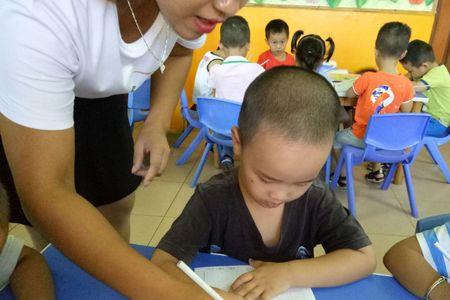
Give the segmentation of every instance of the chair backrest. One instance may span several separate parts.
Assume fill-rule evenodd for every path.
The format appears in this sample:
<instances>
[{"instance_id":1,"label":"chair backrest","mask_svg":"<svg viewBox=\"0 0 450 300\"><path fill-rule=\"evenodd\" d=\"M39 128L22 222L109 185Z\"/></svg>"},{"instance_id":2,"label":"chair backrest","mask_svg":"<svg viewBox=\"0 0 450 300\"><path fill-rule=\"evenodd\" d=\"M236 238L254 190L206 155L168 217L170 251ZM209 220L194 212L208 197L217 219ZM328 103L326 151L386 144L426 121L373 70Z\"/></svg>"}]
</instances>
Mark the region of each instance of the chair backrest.
<instances>
[{"instance_id":1,"label":"chair backrest","mask_svg":"<svg viewBox=\"0 0 450 300\"><path fill-rule=\"evenodd\" d=\"M366 129L365 142L367 146L380 149L396 151L414 147L422 142L426 128L430 119L430 116L425 114L407 113L396 113L392 114L373 114Z\"/></svg>"},{"instance_id":2,"label":"chair backrest","mask_svg":"<svg viewBox=\"0 0 450 300\"><path fill-rule=\"evenodd\" d=\"M442 225L449 221L450 221L450 214L441 214L443 215L438 215L425 218L418 220L416 224L416 233L422 232L428 230L429 230Z\"/></svg>"},{"instance_id":3,"label":"chair backrest","mask_svg":"<svg viewBox=\"0 0 450 300\"><path fill-rule=\"evenodd\" d=\"M150 88L151 84L150 79L148 79L136 90L132 92L129 93L128 98L128 108L130 109L149 110L150 108Z\"/></svg>"},{"instance_id":4,"label":"chair backrest","mask_svg":"<svg viewBox=\"0 0 450 300\"><path fill-rule=\"evenodd\" d=\"M230 136L232 127L238 125L238 119L241 107L241 104L230 100L214 98L206 98L199 97L197 100L197 108L199 115L199 121L205 126L215 132L223 135Z\"/></svg>"}]
</instances>

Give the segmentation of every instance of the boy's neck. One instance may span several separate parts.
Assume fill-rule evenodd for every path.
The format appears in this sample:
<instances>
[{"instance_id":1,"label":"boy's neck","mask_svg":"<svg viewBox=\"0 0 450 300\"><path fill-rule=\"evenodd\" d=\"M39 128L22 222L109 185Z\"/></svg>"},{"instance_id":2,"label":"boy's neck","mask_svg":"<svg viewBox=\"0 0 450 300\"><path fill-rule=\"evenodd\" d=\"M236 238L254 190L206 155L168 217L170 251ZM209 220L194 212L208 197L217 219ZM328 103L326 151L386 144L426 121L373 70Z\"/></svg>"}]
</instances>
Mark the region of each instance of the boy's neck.
<instances>
[{"instance_id":1,"label":"boy's neck","mask_svg":"<svg viewBox=\"0 0 450 300\"><path fill-rule=\"evenodd\" d=\"M243 48L228 48L223 52L225 52L225 56L226 58L230 56L238 56L245 57L247 53Z\"/></svg>"},{"instance_id":2,"label":"boy's neck","mask_svg":"<svg viewBox=\"0 0 450 300\"><path fill-rule=\"evenodd\" d=\"M377 62L378 67L379 71L385 72L385 73L397 75L398 74L397 67L399 60L395 58L379 58Z\"/></svg>"},{"instance_id":3,"label":"boy's neck","mask_svg":"<svg viewBox=\"0 0 450 300\"><path fill-rule=\"evenodd\" d=\"M271 53L276 59L280 61L284 61L286 58L286 53L287 52L283 51L277 54L271 51Z\"/></svg>"}]
</instances>

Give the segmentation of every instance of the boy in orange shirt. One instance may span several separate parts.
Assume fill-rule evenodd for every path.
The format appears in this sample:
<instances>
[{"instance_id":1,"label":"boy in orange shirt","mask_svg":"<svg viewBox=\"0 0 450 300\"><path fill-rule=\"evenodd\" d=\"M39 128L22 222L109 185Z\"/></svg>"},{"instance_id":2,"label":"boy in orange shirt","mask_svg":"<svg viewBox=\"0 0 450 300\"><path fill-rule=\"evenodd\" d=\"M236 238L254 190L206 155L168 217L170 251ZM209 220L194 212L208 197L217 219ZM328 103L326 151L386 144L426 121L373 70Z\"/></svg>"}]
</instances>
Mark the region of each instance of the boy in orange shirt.
<instances>
[{"instance_id":1,"label":"boy in orange shirt","mask_svg":"<svg viewBox=\"0 0 450 300\"><path fill-rule=\"evenodd\" d=\"M398 74L397 67L399 60L405 56L411 33L410 27L405 24L398 22L391 22L383 25L378 33L375 46L375 52L376 62L379 72L366 72L359 78L355 82L352 88L347 91L347 97L352 98L358 97L353 126L336 133L334 148L339 150L346 144L361 148L366 147L363 141L367 125L372 114L374 114L378 106L382 106L380 113L395 113L399 111L406 112L410 112L412 108L412 99L414 96L414 92L412 84L405 76ZM384 179L384 174L379 163L373 163L371 172L366 175L366 180L375 183L381 183ZM338 182L340 187L346 187L345 175L339 178Z\"/></svg>"},{"instance_id":2,"label":"boy in orange shirt","mask_svg":"<svg viewBox=\"0 0 450 300\"><path fill-rule=\"evenodd\" d=\"M266 26L265 30L266 42L270 49L261 54L258 59L258 63L267 70L277 66L286 65L291 66L295 66L295 60L293 56L285 51L285 48L288 41L289 35L289 29L288 24L284 21L280 19L274 19L269 22Z\"/></svg>"}]
</instances>

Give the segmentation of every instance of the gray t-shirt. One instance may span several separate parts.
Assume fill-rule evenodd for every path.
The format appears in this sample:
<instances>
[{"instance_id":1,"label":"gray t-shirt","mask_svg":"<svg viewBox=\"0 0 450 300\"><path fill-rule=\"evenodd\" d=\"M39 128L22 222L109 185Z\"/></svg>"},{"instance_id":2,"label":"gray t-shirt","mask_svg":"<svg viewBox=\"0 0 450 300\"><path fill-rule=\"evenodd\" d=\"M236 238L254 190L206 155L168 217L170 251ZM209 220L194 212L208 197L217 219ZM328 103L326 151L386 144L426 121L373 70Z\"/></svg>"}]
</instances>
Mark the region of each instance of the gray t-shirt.
<instances>
[{"instance_id":1,"label":"gray t-shirt","mask_svg":"<svg viewBox=\"0 0 450 300\"><path fill-rule=\"evenodd\" d=\"M283 215L281 237L277 245L273 247L265 246L261 235L244 201L237 178L237 172L216 175L207 182L199 186L181 214L175 221L170 229L159 243L158 248L185 262L191 262L198 251L222 253L246 262L250 258L264 261L283 262L298 259L314 257L313 248L320 243L327 253L340 249L346 248L355 250L372 244L360 224L336 198L333 192L321 182L317 181L298 199L286 204Z\"/></svg>"},{"instance_id":2,"label":"gray t-shirt","mask_svg":"<svg viewBox=\"0 0 450 300\"><path fill-rule=\"evenodd\" d=\"M7 240L0 254L0 291L9 283L9 279L13 272L16 266L24 245L22 240L10 235Z\"/></svg>"}]
</instances>

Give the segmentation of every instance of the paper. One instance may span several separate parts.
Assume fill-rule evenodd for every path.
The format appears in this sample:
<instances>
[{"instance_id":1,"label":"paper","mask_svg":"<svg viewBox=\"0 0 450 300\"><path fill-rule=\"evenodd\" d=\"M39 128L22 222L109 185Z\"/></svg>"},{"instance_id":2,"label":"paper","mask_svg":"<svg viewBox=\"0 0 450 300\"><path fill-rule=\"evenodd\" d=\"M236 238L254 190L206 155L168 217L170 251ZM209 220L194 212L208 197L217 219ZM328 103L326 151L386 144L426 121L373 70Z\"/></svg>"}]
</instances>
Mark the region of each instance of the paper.
<instances>
[{"instance_id":1,"label":"paper","mask_svg":"<svg viewBox=\"0 0 450 300\"><path fill-rule=\"evenodd\" d=\"M254 269L250 266L246 265L239 265L237 266L230 266L210 267L196 268L194 272L207 283L211 286L217 288L221 289L225 291L229 291L232 283L241 275ZM293 288L274 298L274 300L315 300L315 296L310 288Z\"/></svg>"}]
</instances>

